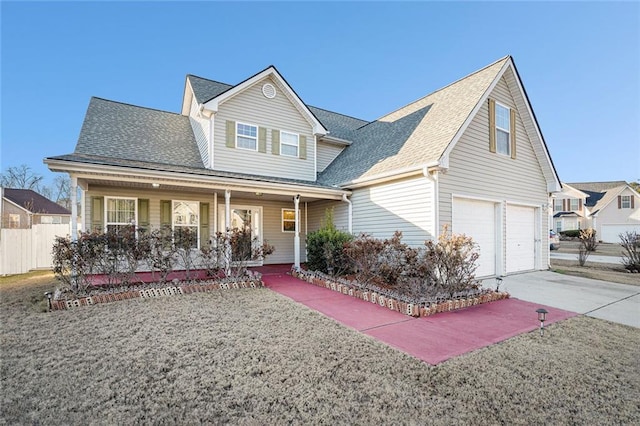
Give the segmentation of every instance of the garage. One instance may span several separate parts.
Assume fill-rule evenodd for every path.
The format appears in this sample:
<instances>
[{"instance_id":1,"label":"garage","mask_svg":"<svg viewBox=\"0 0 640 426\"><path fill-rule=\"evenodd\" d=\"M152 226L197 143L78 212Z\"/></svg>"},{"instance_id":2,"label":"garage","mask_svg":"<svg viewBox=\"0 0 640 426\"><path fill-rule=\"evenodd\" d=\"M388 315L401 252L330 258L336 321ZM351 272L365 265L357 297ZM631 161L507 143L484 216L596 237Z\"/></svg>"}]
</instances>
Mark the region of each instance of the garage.
<instances>
[{"instance_id":1,"label":"garage","mask_svg":"<svg viewBox=\"0 0 640 426\"><path fill-rule=\"evenodd\" d=\"M536 219L535 208L524 206L508 205L506 212L506 272L508 273L535 270L536 246Z\"/></svg>"},{"instance_id":2,"label":"garage","mask_svg":"<svg viewBox=\"0 0 640 426\"><path fill-rule=\"evenodd\" d=\"M496 271L497 247L496 208L496 204L492 202L468 199L455 198L453 202L452 221L452 232L456 234L464 234L472 238L479 247L479 252L478 267L476 271L476 277L482 277L495 275Z\"/></svg>"},{"instance_id":3,"label":"garage","mask_svg":"<svg viewBox=\"0 0 640 426\"><path fill-rule=\"evenodd\" d=\"M620 243L619 234L627 232L635 232L640 235L640 224L603 224L601 227L601 236L597 239L601 239L603 242L610 243Z\"/></svg>"}]
</instances>

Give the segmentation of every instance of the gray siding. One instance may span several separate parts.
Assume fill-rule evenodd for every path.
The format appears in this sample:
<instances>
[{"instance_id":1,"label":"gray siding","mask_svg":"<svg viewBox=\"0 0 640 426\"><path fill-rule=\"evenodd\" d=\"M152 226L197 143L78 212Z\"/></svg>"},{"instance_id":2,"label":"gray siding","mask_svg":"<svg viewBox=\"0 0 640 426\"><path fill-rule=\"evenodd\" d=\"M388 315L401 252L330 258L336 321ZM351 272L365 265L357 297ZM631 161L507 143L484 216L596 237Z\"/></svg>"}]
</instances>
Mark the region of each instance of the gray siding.
<instances>
[{"instance_id":1,"label":"gray siding","mask_svg":"<svg viewBox=\"0 0 640 426\"><path fill-rule=\"evenodd\" d=\"M403 232L403 242L415 246L421 246L425 240L430 239L434 236L433 215L433 183L424 177L413 177L355 190L351 198L353 205L353 234L366 233L378 238L390 238L396 230Z\"/></svg>"},{"instance_id":2,"label":"gray siding","mask_svg":"<svg viewBox=\"0 0 640 426\"><path fill-rule=\"evenodd\" d=\"M209 140L210 122L208 119L198 116L198 105L194 96L192 99L189 117L190 123L193 130L194 134L203 163L208 169L210 160L209 145Z\"/></svg>"},{"instance_id":3,"label":"gray siding","mask_svg":"<svg viewBox=\"0 0 640 426\"><path fill-rule=\"evenodd\" d=\"M214 152L215 158L214 169L233 172L248 173L259 175L315 181L316 177L315 160L315 138L312 131L312 126L302 115L286 96L283 88L270 78L266 78L220 105L219 110L215 117L215 137ZM267 140L266 153L241 149L226 147L226 120L238 121L248 124L267 128ZM307 144L307 159L302 159L272 154L271 140L272 134L271 129L291 132L306 136ZM262 93L262 85L267 82L273 84L277 90L277 95L272 99L266 98Z\"/></svg>"},{"instance_id":4,"label":"gray siding","mask_svg":"<svg viewBox=\"0 0 640 426\"><path fill-rule=\"evenodd\" d=\"M341 146L324 142L319 142L317 148L317 163L318 173L322 172L342 151L345 146Z\"/></svg>"},{"instance_id":5,"label":"gray siding","mask_svg":"<svg viewBox=\"0 0 640 426\"><path fill-rule=\"evenodd\" d=\"M324 225L325 217L327 209L333 209L333 221L336 228L343 231L348 232L348 204L340 201L317 201L309 204L308 219L308 232L316 231Z\"/></svg>"},{"instance_id":6,"label":"gray siding","mask_svg":"<svg viewBox=\"0 0 640 426\"><path fill-rule=\"evenodd\" d=\"M440 177L439 195L440 211L440 226L447 224L451 225L451 212L453 195L469 196L498 201L542 206L548 202L547 186L539 163L521 118L522 111L518 111L516 118L516 159L489 151L489 128L488 103L484 103L450 154L449 170ZM496 101L511 108L517 108L504 76L498 83L490 95ZM547 218L540 214L540 229L545 230L547 226ZM545 259L548 255L548 244L542 244L541 258ZM506 235L506 221L503 216L502 236ZM543 260L542 267L546 266Z\"/></svg>"}]
</instances>

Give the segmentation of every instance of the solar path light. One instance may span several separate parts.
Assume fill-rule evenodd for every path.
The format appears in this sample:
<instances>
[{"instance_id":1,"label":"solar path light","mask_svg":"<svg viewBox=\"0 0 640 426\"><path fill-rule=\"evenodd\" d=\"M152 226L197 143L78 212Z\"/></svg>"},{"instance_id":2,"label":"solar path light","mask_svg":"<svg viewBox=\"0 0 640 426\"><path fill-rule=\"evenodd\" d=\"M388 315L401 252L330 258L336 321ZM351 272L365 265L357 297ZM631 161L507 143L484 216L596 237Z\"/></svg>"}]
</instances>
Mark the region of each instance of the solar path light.
<instances>
[{"instance_id":1,"label":"solar path light","mask_svg":"<svg viewBox=\"0 0 640 426\"><path fill-rule=\"evenodd\" d=\"M543 336L544 334L544 323L546 319L546 315L548 312L545 308L540 308L536 310L536 311L538 315L538 319L540 322L540 335Z\"/></svg>"}]
</instances>

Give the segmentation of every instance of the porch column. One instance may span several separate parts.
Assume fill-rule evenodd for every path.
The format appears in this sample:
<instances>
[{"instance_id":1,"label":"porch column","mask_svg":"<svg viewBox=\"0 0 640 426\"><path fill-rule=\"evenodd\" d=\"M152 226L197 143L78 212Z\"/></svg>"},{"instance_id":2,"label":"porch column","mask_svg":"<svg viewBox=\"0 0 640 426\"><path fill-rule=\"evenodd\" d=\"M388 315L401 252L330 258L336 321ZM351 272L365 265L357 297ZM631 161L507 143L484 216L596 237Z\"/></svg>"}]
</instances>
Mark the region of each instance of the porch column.
<instances>
[{"instance_id":1,"label":"porch column","mask_svg":"<svg viewBox=\"0 0 640 426\"><path fill-rule=\"evenodd\" d=\"M226 275L230 274L232 251L230 243L230 229L231 213L230 202L231 192L228 188L225 191L225 238L225 271Z\"/></svg>"},{"instance_id":2,"label":"porch column","mask_svg":"<svg viewBox=\"0 0 640 426\"><path fill-rule=\"evenodd\" d=\"M298 270L300 267L300 237L299 233L300 229L299 218L299 202L300 196L299 194L294 197L295 224L294 247L294 267Z\"/></svg>"},{"instance_id":3,"label":"porch column","mask_svg":"<svg viewBox=\"0 0 640 426\"><path fill-rule=\"evenodd\" d=\"M70 176L71 185L70 189L71 211L71 241L77 241L78 228L77 217L77 177L73 175Z\"/></svg>"}]
</instances>

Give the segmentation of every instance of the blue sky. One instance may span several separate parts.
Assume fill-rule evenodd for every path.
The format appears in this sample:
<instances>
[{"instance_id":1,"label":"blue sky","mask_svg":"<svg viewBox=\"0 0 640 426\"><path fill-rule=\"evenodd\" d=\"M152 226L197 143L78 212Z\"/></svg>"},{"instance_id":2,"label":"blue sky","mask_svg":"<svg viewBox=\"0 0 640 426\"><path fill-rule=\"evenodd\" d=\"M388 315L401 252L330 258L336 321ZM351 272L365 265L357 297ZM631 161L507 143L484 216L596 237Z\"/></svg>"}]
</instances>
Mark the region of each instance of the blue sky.
<instances>
[{"instance_id":1,"label":"blue sky","mask_svg":"<svg viewBox=\"0 0 640 426\"><path fill-rule=\"evenodd\" d=\"M173 112L180 111L185 74L194 74L234 85L273 63L306 103L371 121L509 54L513 56L562 182L640 179L640 3L436 2L227 3L221 2L96 2L49 3L1 2L1 170L24 163L50 180L54 177L41 162L43 157L73 152L91 95Z\"/></svg>"}]
</instances>

